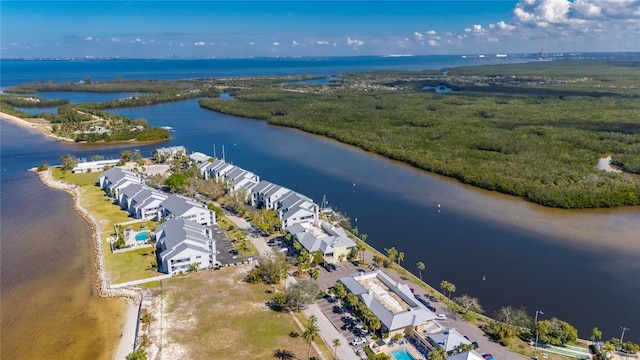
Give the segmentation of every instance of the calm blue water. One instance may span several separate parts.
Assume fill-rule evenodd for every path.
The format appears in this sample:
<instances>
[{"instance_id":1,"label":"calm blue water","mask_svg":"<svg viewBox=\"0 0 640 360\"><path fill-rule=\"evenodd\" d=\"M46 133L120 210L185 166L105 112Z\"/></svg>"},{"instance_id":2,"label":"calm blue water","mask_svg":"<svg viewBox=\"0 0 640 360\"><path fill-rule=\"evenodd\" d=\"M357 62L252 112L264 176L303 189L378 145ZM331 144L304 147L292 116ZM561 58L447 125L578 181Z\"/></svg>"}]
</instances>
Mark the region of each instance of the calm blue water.
<instances>
[{"instance_id":1,"label":"calm blue water","mask_svg":"<svg viewBox=\"0 0 640 360\"><path fill-rule=\"evenodd\" d=\"M415 360L415 359L410 353L403 349L401 350L399 350L391 352L393 359L398 360Z\"/></svg>"},{"instance_id":2,"label":"calm blue water","mask_svg":"<svg viewBox=\"0 0 640 360\"><path fill-rule=\"evenodd\" d=\"M21 61L9 60L3 61L0 71L0 87L14 86L21 83L34 81L77 82L86 77L102 81L111 81L119 77L123 79L152 79L169 80L232 76L285 75L303 74L328 76L343 72L370 71L390 69L405 70L440 69L445 67L528 61L532 59L518 58L502 60L463 58L459 56L435 56L389 57L365 56L359 57L312 58L288 58L284 59L268 58L242 59L158 60L66 61Z\"/></svg>"},{"instance_id":3,"label":"calm blue water","mask_svg":"<svg viewBox=\"0 0 640 360\"><path fill-rule=\"evenodd\" d=\"M565 239L542 235L511 226L486 221L481 218L447 208L447 204L461 194L481 197L489 210L494 202L508 201L491 195L479 195L455 182L431 175L339 143L290 129L271 126L261 121L226 116L200 108L196 100L113 111L134 118L145 118L153 125L174 127L173 139L161 144L141 146L115 145L83 146L52 141L32 132L2 121L2 176L0 183L2 194L2 224L29 223L21 209L38 205L19 201L21 192L37 190L40 196L47 196L51 191L38 186L37 178L23 170L43 162L58 163L60 156L67 153L86 158L98 153L107 158L116 158L122 150L136 148L147 157L159 146L184 145L191 151L221 155L223 144L227 160L255 172L263 178L297 190L319 201L325 194L331 205L346 213L362 231L369 235L368 242L380 250L394 246L405 253L405 266L416 273L414 264L421 261L428 265L422 275L428 283L436 284L445 279L457 285L458 295L467 294L478 298L489 314L501 306L525 306L528 310L543 309L547 317L556 316L577 326L582 337L589 337L592 326L598 326L608 338L619 335L619 325L640 329L640 262L636 255L617 251L577 247ZM447 57L436 57L418 65L418 58L372 58L304 60L287 59L279 63L273 59L240 60L146 61L109 62L43 62L52 65L50 74L57 79L71 79L83 76L113 78L126 67L133 78L176 78L185 73L196 73L198 78L215 74L240 74L244 69L222 67L241 65L249 71L246 75L265 75L280 72L305 74L304 69L313 69L314 74L331 75L338 68L356 67L359 61L362 69L371 70L377 66L392 67L395 59L399 68L439 65ZM22 74L11 74L3 61L2 85L36 80L28 77L46 73L46 65L38 62L13 62L14 70L19 68ZM21 243L8 246L4 240L9 235L19 238L20 229L3 225L3 257L8 248L28 254L30 247ZM640 212L607 212L592 218L635 218L640 235ZM12 280L4 278L7 271L6 261L3 265L3 286L19 286L20 278ZM640 330L634 335L631 330L624 338L640 340ZM16 263L12 274L18 274L24 263ZM444 205L441 212L436 207L440 202Z\"/></svg>"}]
</instances>

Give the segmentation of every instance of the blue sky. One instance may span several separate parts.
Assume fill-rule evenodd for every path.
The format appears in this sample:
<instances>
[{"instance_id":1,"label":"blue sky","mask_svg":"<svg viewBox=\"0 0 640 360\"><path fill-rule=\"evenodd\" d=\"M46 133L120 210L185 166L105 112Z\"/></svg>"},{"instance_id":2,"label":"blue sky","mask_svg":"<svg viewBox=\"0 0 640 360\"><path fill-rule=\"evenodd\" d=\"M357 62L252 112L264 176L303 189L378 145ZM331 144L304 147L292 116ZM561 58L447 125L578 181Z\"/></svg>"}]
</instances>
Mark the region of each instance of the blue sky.
<instances>
[{"instance_id":1,"label":"blue sky","mask_svg":"<svg viewBox=\"0 0 640 360\"><path fill-rule=\"evenodd\" d=\"M532 53L544 48L545 52L640 51L640 0L597 0L397 1L92 1L25 1L1 0L1 6L0 56L4 58L23 57L108 57L141 58L186 57L210 58L272 56L344 56L406 54L416 55L502 53Z\"/></svg>"}]
</instances>

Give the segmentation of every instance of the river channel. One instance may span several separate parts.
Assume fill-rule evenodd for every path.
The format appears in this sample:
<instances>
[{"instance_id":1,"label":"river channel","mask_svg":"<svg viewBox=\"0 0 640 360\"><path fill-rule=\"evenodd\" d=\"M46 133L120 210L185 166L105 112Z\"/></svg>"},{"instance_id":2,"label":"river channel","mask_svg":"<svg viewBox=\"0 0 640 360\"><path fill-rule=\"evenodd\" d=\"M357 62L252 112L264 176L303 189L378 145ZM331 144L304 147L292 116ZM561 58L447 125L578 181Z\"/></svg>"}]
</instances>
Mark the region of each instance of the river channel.
<instances>
[{"instance_id":1,"label":"river channel","mask_svg":"<svg viewBox=\"0 0 640 360\"><path fill-rule=\"evenodd\" d=\"M173 139L162 145L185 145L189 150L213 154L214 145L219 157L224 144L226 160L256 173L264 179L286 186L309 196L319 202L325 194L332 206L347 214L362 233L368 233L368 242L381 251L392 246L405 253L404 266L415 273L418 260L426 263L423 279L435 286L444 279L457 285L456 293L477 297L490 315L500 306L526 307L529 311L544 310L544 318L558 317L575 325L583 338L589 338L591 327L598 326L607 338L618 336L620 326L640 329L640 207L609 210L575 211L547 209L516 198L478 189L392 161L334 141L290 129L271 126L262 121L227 116L199 108L196 99L184 102L114 111L133 118L145 118L153 125L172 126L175 130ZM146 157L157 145L139 148ZM625 338L639 340L640 336L629 331Z\"/></svg>"}]
</instances>

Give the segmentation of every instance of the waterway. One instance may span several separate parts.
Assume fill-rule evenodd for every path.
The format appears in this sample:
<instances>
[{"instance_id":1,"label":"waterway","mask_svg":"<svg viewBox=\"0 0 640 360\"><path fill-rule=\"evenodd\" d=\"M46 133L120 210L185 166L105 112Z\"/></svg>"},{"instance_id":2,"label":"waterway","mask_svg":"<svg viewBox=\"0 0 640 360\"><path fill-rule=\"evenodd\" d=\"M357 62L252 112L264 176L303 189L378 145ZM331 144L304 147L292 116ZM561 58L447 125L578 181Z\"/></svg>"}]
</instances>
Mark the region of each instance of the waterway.
<instances>
[{"instance_id":1,"label":"waterway","mask_svg":"<svg viewBox=\"0 0 640 360\"><path fill-rule=\"evenodd\" d=\"M489 314L502 305L526 306L530 313L543 309L545 318L556 316L577 326L582 337L589 337L591 327L598 326L606 339L620 336L619 326L630 327L624 338L640 343L640 207L589 211L564 211L543 208L514 198L472 188L332 141L290 129L269 126L264 122L221 115L198 107L196 100L117 111L135 118L146 118L153 125L174 127L173 139L161 144L146 146L106 145L90 146L56 142L34 132L1 120L0 227L2 243L0 251L2 348L0 358L108 358L120 334L121 304L98 298L94 292L88 227L71 209L70 195L44 187L34 174L25 171L45 161L53 165L67 152L84 159L96 154L115 159L123 149L139 149L147 157L158 146L184 145L190 150L213 154L214 144L219 155L224 144L227 160L258 174L263 178L287 186L320 201L325 193L331 205L346 213L378 250L394 246L405 253L403 265L416 273L415 262L425 262L424 279L435 285L445 279L457 285L457 293L478 297ZM109 81L115 77L176 79L185 77L284 74L312 74L326 77L341 71L436 68L458 64L449 56L430 59L403 59L398 63L381 58L286 61L267 60L217 61L2 62L2 87L33 80L77 81L85 76Z\"/></svg>"},{"instance_id":2,"label":"waterway","mask_svg":"<svg viewBox=\"0 0 640 360\"><path fill-rule=\"evenodd\" d=\"M543 309L546 318L558 317L576 325L586 338L594 325L614 337L619 326L640 326L640 211L638 207L612 210L572 211L548 209L515 198L477 189L440 176L427 173L337 142L290 129L271 126L262 121L227 116L199 108L195 100L178 103L114 111L133 118L146 118L152 125L169 125L175 129L174 138L165 145L184 145L190 150L212 154L215 145L218 157L224 144L227 160L258 174L263 178L296 190L320 201L325 194L332 205L347 214L360 231L369 235L368 242L381 251L392 246L405 253L404 266L416 273L415 263L422 260L428 268L422 273L426 281L437 286L442 279L452 282L458 287L456 293L478 297L490 315L501 306L525 306L530 312ZM153 146L141 149L146 156L152 152Z\"/></svg>"}]
</instances>

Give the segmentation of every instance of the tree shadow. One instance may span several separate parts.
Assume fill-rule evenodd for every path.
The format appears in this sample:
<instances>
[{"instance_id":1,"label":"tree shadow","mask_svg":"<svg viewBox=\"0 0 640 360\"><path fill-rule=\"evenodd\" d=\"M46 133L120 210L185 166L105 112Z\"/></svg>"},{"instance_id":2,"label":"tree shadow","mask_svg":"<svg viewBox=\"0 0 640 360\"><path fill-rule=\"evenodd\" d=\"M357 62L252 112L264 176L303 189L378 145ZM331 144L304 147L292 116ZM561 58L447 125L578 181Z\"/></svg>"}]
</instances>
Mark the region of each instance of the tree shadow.
<instances>
[{"instance_id":1,"label":"tree shadow","mask_svg":"<svg viewBox=\"0 0 640 360\"><path fill-rule=\"evenodd\" d=\"M274 352L273 356L277 359L282 360L288 360L297 359L297 358L291 351L284 349L276 349Z\"/></svg>"}]
</instances>

